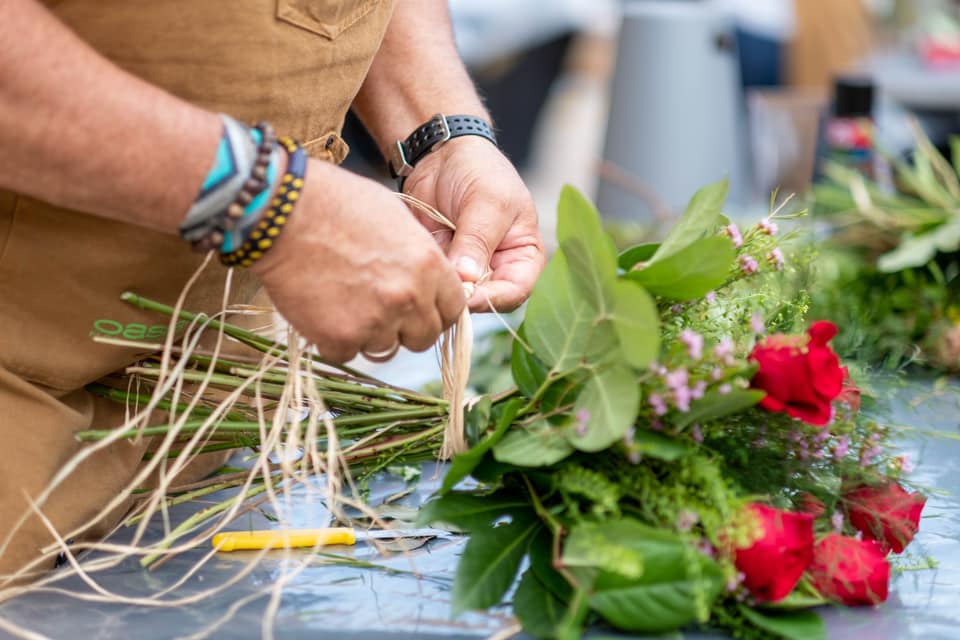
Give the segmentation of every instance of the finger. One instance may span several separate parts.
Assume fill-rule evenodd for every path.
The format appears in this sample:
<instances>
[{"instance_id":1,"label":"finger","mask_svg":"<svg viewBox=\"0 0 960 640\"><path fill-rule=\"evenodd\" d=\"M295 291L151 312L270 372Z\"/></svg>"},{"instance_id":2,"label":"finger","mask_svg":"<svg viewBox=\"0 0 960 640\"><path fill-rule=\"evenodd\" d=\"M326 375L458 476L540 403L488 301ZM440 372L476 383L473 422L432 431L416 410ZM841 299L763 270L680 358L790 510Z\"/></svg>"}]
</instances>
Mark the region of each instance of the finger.
<instances>
[{"instance_id":1,"label":"finger","mask_svg":"<svg viewBox=\"0 0 960 640\"><path fill-rule=\"evenodd\" d=\"M435 344L443 329L443 325L440 314L435 308L408 318L401 325L399 340L403 346L413 351L419 352L427 350Z\"/></svg>"},{"instance_id":2,"label":"finger","mask_svg":"<svg viewBox=\"0 0 960 640\"><path fill-rule=\"evenodd\" d=\"M514 283L507 281L497 280L484 282L478 286L468 302L471 312L482 313L487 313L495 311L499 313L504 313L512 311L519 307L528 297L524 291Z\"/></svg>"},{"instance_id":3,"label":"finger","mask_svg":"<svg viewBox=\"0 0 960 640\"><path fill-rule=\"evenodd\" d=\"M497 248L510 228L514 217L492 203L478 200L465 203L465 208L457 218L458 228L454 234L448 254L451 261L462 279L467 282L478 282L488 270L493 251Z\"/></svg>"},{"instance_id":4,"label":"finger","mask_svg":"<svg viewBox=\"0 0 960 640\"><path fill-rule=\"evenodd\" d=\"M463 283L455 272L447 267L444 275L438 277L436 298L435 302L436 308L439 313L442 329L446 329L458 319L466 304L466 296L464 292Z\"/></svg>"},{"instance_id":5,"label":"finger","mask_svg":"<svg viewBox=\"0 0 960 640\"><path fill-rule=\"evenodd\" d=\"M446 254L449 248L453 238L453 232L448 228L441 228L430 233L436 243L444 252Z\"/></svg>"}]
</instances>

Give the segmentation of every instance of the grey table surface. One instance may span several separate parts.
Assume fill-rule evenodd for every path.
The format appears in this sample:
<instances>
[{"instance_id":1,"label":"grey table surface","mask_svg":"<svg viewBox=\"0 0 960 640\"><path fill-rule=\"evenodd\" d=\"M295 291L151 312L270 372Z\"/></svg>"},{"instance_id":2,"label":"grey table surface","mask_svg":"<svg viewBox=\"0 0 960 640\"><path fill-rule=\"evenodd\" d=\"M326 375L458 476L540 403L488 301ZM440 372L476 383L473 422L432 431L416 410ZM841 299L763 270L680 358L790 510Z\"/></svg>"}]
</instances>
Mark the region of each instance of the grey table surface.
<instances>
[{"instance_id":1,"label":"grey table surface","mask_svg":"<svg viewBox=\"0 0 960 640\"><path fill-rule=\"evenodd\" d=\"M189 605L162 607L91 603L64 593L31 594L0 605L0 617L49 638L129 639L148 640L182 637L260 638L270 586L297 562L307 565L285 586L273 626L275 638L485 638L512 625L508 607L450 618L450 593L457 557L466 541L461 537L434 540L411 552L381 554L367 545L333 548L339 554L380 564L397 572L324 564L301 553L289 558L274 551L251 567L251 552L218 555L179 589L176 596L197 593L222 583L246 569L249 573L220 594ZM937 389L929 378L877 385L883 391L884 421L942 433L936 437L904 430L902 447L915 461L914 481L932 489L917 540L898 561L904 570L896 572L889 602L883 607L855 609L828 608L823 611L829 638L859 638L883 640L960 638L960 460L960 407L960 385L955 382ZM98 576L103 588L127 595L148 595L176 581L206 551L184 553L155 571L143 571L132 561ZM301 492L294 495L296 526L312 526L326 515L316 493ZM427 464L419 483L401 501L412 508L432 494L440 474L436 464ZM396 477L385 477L373 483L370 498L375 502L407 486ZM250 515L235 524L238 529L271 527L271 522L259 515ZM91 591L73 576L59 585L75 595ZM931 557L935 568L916 569ZM715 637L691 631L685 638ZM589 635L613 636L599 629Z\"/></svg>"}]
</instances>

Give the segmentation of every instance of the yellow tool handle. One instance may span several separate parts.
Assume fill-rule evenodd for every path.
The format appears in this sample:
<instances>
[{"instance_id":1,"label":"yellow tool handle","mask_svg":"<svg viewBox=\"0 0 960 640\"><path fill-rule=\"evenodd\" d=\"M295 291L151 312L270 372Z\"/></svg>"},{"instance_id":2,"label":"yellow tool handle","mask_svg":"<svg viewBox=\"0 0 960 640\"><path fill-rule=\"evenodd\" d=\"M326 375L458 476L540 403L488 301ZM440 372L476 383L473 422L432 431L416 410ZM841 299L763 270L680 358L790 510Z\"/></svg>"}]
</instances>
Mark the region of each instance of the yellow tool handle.
<instances>
[{"instance_id":1,"label":"yellow tool handle","mask_svg":"<svg viewBox=\"0 0 960 640\"><path fill-rule=\"evenodd\" d=\"M334 545L354 545L356 541L355 531L351 528L325 528L323 529L289 530L274 530L243 532L226 532L215 535L212 540L212 545L220 551L227 552L238 550L255 550L269 548L273 549L282 548L297 548Z\"/></svg>"}]
</instances>

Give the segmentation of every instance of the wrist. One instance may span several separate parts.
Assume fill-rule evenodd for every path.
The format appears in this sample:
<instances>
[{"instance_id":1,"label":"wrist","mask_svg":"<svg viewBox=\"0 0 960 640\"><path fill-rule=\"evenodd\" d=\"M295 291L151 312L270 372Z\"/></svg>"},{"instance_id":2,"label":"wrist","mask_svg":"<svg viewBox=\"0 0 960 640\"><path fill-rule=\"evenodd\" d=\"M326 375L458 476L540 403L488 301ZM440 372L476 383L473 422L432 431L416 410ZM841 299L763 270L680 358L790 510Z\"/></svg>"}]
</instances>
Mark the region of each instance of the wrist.
<instances>
[{"instance_id":1,"label":"wrist","mask_svg":"<svg viewBox=\"0 0 960 640\"><path fill-rule=\"evenodd\" d=\"M406 177L410 176L419 163L451 143L464 138L478 139L497 148L498 144L491 126L485 119L476 116L462 114L452 115L438 113L419 126L403 140L397 140L391 150L388 165L392 176L399 179L398 188L402 192Z\"/></svg>"}]
</instances>

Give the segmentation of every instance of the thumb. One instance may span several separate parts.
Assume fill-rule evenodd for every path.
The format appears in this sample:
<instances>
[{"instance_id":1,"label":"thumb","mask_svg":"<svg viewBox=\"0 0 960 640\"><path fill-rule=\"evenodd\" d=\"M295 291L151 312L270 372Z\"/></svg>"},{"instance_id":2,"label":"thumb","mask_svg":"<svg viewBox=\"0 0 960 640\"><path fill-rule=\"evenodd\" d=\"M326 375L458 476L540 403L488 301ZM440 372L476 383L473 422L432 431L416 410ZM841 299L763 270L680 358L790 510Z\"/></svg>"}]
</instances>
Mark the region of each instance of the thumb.
<instances>
[{"instance_id":1,"label":"thumb","mask_svg":"<svg viewBox=\"0 0 960 640\"><path fill-rule=\"evenodd\" d=\"M497 206L478 204L468 205L457 220L458 225L451 243L448 256L463 281L468 282L478 282L489 269L492 255L502 241L511 225L510 217Z\"/></svg>"}]
</instances>

